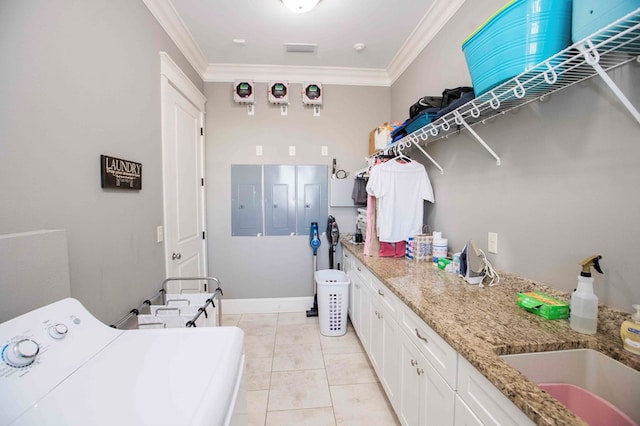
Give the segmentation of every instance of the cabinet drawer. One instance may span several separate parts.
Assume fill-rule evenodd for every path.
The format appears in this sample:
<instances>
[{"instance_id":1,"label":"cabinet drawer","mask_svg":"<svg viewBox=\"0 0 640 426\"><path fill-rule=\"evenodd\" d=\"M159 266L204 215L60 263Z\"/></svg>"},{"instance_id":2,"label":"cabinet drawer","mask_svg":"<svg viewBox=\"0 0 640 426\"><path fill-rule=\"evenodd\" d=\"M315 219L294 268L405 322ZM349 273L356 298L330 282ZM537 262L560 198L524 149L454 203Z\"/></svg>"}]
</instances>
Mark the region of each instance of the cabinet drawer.
<instances>
[{"instance_id":1,"label":"cabinet drawer","mask_svg":"<svg viewBox=\"0 0 640 426\"><path fill-rule=\"evenodd\" d=\"M352 259L352 270L353 270L355 274L357 274L360 279L362 283L369 287L369 283L370 279L368 275L368 271L366 267L357 259L351 255Z\"/></svg>"},{"instance_id":2,"label":"cabinet drawer","mask_svg":"<svg viewBox=\"0 0 640 426\"><path fill-rule=\"evenodd\" d=\"M350 269L353 268L353 255L343 248L342 251L342 261L343 269L345 272Z\"/></svg>"},{"instance_id":3,"label":"cabinet drawer","mask_svg":"<svg viewBox=\"0 0 640 426\"><path fill-rule=\"evenodd\" d=\"M401 308L401 326L413 342L430 362L438 373L442 376L452 389L456 389L457 355L457 351L445 341L409 308L404 305Z\"/></svg>"},{"instance_id":4,"label":"cabinet drawer","mask_svg":"<svg viewBox=\"0 0 640 426\"><path fill-rule=\"evenodd\" d=\"M398 310L402 303L395 294L374 276L370 275L370 282L371 284L372 298L378 301L396 321L398 318Z\"/></svg>"},{"instance_id":5,"label":"cabinet drawer","mask_svg":"<svg viewBox=\"0 0 640 426\"><path fill-rule=\"evenodd\" d=\"M533 425L534 423L517 407L463 357L459 357L458 385L457 390L459 395L469 408L481 421L485 425Z\"/></svg>"}]
</instances>

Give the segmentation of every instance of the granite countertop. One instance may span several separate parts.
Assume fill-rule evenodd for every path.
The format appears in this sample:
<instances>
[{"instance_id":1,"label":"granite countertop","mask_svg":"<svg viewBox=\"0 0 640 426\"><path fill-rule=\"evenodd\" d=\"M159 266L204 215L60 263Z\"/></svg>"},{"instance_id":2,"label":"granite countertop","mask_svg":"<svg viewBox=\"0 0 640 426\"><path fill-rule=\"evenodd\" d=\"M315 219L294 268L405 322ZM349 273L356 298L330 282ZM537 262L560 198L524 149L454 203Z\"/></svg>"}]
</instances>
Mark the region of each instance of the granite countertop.
<instances>
[{"instance_id":1,"label":"granite countertop","mask_svg":"<svg viewBox=\"0 0 640 426\"><path fill-rule=\"evenodd\" d=\"M516 303L518 292L539 291L568 302L569 295L539 283L500 271L500 283L492 287L470 285L457 275L441 270L432 262L420 262L397 258L366 257L363 253L363 246L351 243L346 235L341 238L342 247L349 251L408 306L538 425L556 425L561 424L582 425L586 424L563 405L499 357L500 355L581 348L587 348L599 351L635 369L640 371L640 357L623 350L619 332L620 324L631 315L603 306L599 308L598 332L592 336L577 333L571 329L568 320L547 320L519 308Z\"/></svg>"}]
</instances>

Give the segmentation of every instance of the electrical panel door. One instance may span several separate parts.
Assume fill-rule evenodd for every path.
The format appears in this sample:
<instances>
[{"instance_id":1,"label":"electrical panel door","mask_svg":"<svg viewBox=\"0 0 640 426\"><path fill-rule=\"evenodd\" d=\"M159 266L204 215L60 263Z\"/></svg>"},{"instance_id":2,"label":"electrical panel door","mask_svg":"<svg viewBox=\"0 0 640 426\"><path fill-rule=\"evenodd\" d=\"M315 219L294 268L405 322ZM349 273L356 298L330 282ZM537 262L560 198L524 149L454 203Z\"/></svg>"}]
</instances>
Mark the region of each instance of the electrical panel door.
<instances>
[{"instance_id":1,"label":"electrical panel door","mask_svg":"<svg viewBox=\"0 0 640 426\"><path fill-rule=\"evenodd\" d=\"M262 165L231 165L231 172L232 224L232 236L257 236L263 233L263 223L262 202L263 198L262 187Z\"/></svg>"},{"instance_id":2,"label":"electrical panel door","mask_svg":"<svg viewBox=\"0 0 640 426\"><path fill-rule=\"evenodd\" d=\"M298 235L309 235L311 222L317 222L321 231L325 229L328 216L328 169L326 165L296 165L298 212L297 210L298 224L297 229Z\"/></svg>"},{"instance_id":3,"label":"electrical panel door","mask_svg":"<svg viewBox=\"0 0 640 426\"><path fill-rule=\"evenodd\" d=\"M265 235L293 235L296 231L296 195L295 190L296 168L292 165L264 165L264 187Z\"/></svg>"}]
</instances>

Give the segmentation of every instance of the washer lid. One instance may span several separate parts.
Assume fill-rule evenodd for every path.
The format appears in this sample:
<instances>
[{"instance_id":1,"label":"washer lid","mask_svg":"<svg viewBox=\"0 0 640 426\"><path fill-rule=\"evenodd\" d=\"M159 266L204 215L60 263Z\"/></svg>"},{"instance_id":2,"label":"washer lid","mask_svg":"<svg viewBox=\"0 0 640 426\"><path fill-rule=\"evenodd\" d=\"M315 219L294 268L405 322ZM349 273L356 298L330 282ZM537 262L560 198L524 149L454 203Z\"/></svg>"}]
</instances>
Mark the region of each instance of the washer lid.
<instances>
[{"instance_id":1,"label":"washer lid","mask_svg":"<svg viewBox=\"0 0 640 426\"><path fill-rule=\"evenodd\" d=\"M242 373L244 364L243 345L243 332L237 327L140 330L125 331L108 346L54 389L22 416L16 420L15 425L57 425L74 426L79 425L154 424L192 425L209 424L225 424L228 410L232 410L239 377Z\"/></svg>"}]
</instances>

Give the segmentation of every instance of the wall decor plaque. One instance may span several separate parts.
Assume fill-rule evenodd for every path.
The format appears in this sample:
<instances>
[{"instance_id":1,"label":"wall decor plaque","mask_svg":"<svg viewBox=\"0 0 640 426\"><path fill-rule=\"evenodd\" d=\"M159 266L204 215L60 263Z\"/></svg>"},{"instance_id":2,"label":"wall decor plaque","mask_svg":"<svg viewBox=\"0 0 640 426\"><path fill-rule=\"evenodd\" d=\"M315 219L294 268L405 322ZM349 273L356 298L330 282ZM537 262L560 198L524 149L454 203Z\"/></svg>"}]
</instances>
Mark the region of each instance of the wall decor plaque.
<instances>
[{"instance_id":1,"label":"wall decor plaque","mask_svg":"<svg viewBox=\"0 0 640 426\"><path fill-rule=\"evenodd\" d=\"M105 155L101 155L101 188L133 189L136 190L141 190L142 164Z\"/></svg>"}]
</instances>

